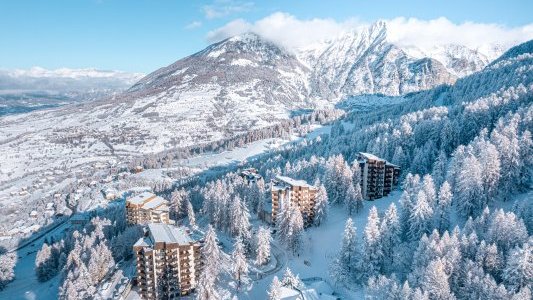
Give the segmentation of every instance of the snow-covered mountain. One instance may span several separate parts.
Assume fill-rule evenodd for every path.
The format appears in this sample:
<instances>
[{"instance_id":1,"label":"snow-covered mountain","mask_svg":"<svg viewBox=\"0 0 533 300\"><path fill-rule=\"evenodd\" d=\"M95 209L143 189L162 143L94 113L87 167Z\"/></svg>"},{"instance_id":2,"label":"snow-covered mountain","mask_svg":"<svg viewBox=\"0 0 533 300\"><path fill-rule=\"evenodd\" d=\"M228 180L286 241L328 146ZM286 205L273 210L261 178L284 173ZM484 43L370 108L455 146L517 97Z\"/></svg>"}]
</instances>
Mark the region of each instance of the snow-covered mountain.
<instances>
[{"instance_id":1,"label":"snow-covered mountain","mask_svg":"<svg viewBox=\"0 0 533 300\"><path fill-rule=\"evenodd\" d=\"M496 45L487 49L471 49L464 45L452 44L435 45L427 49L422 49L418 46L398 44L390 41L386 22L378 21L370 26L346 32L331 40L325 41L296 50L298 56L311 70L309 79L311 97L337 100L352 96L368 94L400 95L415 91L424 90L442 84L451 84L458 78L468 75L480 70L503 52L502 48Z\"/></svg>"},{"instance_id":2,"label":"snow-covered mountain","mask_svg":"<svg viewBox=\"0 0 533 300\"><path fill-rule=\"evenodd\" d=\"M428 89L438 85L453 83L457 77L442 62L430 57L417 58L386 40L386 23L377 23L368 28L299 52L286 49L255 34L245 34L218 42L199 52L149 74L120 95L99 100L37 112L0 118L0 136L6 137L0 143L6 146L16 142L16 148L3 147L7 151L3 165L4 170L9 167L11 174L0 172L0 181L23 174L25 169L37 170L54 162L60 163L79 159L85 161L98 160L110 156L160 152L166 149L216 141L251 130L271 125L288 118L296 111L331 106L350 96L365 94L382 94L393 96ZM31 168L20 163L18 153L31 153ZM389 98L391 104L398 98ZM63 155L67 150L71 156ZM482 64L471 63L478 67ZM351 106L358 106L352 101Z\"/></svg>"},{"instance_id":3,"label":"snow-covered mountain","mask_svg":"<svg viewBox=\"0 0 533 300\"><path fill-rule=\"evenodd\" d=\"M358 32L354 31L346 33L326 44L323 51L314 51L315 55L310 56L306 50L303 57L312 68L309 79L312 97L338 100L352 95L371 94L399 95L411 92L428 89L437 85L453 83L456 78L438 61L429 57L415 58L410 56L400 48L387 41L387 28L385 22L376 22L375 24Z\"/></svg>"},{"instance_id":4,"label":"snow-covered mountain","mask_svg":"<svg viewBox=\"0 0 533 300\"><path fill-rule=\"evenodd\" d=\"M93 69L69 69L65 68L53 70L49 70L39 67L35 67L30 69L0 70L0 115L23 112L44 108L57 106L75 102L87 101L109 96L124 91L145 75L138 73L131 73L116 71L105 71Z\"/></svg>"}]
</instances>

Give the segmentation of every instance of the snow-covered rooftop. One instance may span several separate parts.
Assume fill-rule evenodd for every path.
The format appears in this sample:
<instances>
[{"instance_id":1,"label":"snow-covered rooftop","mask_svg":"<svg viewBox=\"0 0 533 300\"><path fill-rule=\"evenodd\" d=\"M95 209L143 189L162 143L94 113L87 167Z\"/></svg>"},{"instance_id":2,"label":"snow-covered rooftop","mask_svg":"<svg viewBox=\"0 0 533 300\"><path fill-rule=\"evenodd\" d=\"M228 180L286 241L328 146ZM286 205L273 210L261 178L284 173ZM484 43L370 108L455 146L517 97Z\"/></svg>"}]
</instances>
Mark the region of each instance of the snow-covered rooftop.
<instances>
[{"instance_id":1,"label":"snow-covered rooftop","mask_svg":"<svg viewBox=\"0 0 533 300\"><path fill-rule=\"evenodd\" d=\"M160 223L152 223L148 225L148 229L150 234L151 241L154 243L162 242L165 243L176 243L180 245L185 245L189 244L194 241L185 227L179 227L171 225Z\"/></svg>"},{"instance_id":2,"label":"snow-covered rooftop","mask_svg":"<svg viewBox=\"0 0 533 300\"><path fill-rule=\"evenodd\" d=\"M363 152L359 152L359 155L364 158L371 160L383 161L384 160L380 158L375 155L368 153Z\"/></svg>"},{"instance_id":3,"label":"snow-covered rooftop","mask_svg":"<svg viewBox=\"0 0 533 300\"><path fill-rule=\"evenodd\" d=\"M152 193L148 192L144 192L140 194L135 196L128 199L127 200L129 203L137 205L142 204L148 200L152 198L156 197L156 195Z\"/></svg>"},{"instance_id":4,"label":"snow-covered rooftop","mask_svg":"<svg viewBox=\"0 0 533 300\"><path fill-rule=\"evenodd\" d=\"M306 181L293 179L289 177L278 175L277 175L274 184L273 188L277 187L282 188L286 185L293 186L297 186L310 188L314 188L314 186L308 184Z\"/></svg>"},{"instance_id":5,"label":"snow-covered rooftop","mask_svg":"<svg viewBox=\"0 0 533 300\"><path fill-rule=\"evenodd\" d=\"M168 201L159 196L155 196L157 197L152 198L142 206L142 208L147 209L152 209L157 208L168 203Z\"/></svg>"}]
</instances>

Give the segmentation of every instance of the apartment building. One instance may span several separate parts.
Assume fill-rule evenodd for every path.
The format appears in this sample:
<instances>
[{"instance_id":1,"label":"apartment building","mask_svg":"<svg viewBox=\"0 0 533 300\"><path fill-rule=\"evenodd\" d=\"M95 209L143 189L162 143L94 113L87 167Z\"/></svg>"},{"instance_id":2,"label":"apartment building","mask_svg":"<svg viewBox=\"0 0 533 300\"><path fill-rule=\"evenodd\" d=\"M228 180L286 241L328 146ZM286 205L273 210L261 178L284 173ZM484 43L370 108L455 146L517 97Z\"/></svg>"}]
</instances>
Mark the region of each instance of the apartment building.
<instances>
[{"instance_id":1,"label":"apartment building","mask_svg":"<svg viewBox=\"0 0 533 300\"><path fill-rule=\"evenodd\" d=\"M137 280L139 288L139 294L144 299L175 299L193 292L197 285L201 267L200 253L200 249L202 245L202 237L198 234L191 232L188 228L159 223L150 223L144 237L139 239L133 246L136 258Z\"/></svg>"},{"instance_id":2,"label":"apartment building","mask_svg":"<svg viewBox=\"0 0 533 300\"><path fill-rule=\"evenodd\" d=\"M297 205L302 215L306 227L312 224L314 216L314 208L316 200L316 195L317 189L303 180L297 180L284 176L278 176L271 181L272 204L272 215L271 222L275 223L278 212L286 205Z\"/></svg>"},{"instance_id":3,"label":"apartment building","mask_svg":"<svg viewBox=\"0 0 533 300\"><path fill-rule=\"evenodd\" d=\"M377 199L386 196L398 185L398 181L400 174L400 168L393 164L372 154L368 153L360 152L357 158L361 171L361 190L364 199L371 200Z\"/></svg>"},{"instance_id":4,"label":"apartment building","mask_svg":"<svg viewBox=\"0 0 533 300\"><path fill-rule=\"evenodd\" d=\"M169 219L169 210L168 201L150 192L144 192L140 194L126 199L126 212L128 224L163 223L170 224L175 223Z\"/></svg>"}]
</instances>

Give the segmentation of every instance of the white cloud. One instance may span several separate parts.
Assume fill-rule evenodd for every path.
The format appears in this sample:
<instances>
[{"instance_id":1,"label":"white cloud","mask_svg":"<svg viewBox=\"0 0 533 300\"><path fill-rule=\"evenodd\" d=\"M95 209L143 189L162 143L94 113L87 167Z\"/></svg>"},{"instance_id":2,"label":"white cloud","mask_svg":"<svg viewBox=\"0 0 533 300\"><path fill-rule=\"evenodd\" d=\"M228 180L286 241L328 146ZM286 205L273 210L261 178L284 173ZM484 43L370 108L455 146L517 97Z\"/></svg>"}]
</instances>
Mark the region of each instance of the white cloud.
<instances>
[{"instance_id":1,"label":"white cloud","mask_svg":"<svg viewBox=\"0 0 533 300\"><path fill-rule=\"evenodd\" d=\"M254 2L246 2L231 0L215 0L214 2L208 5L203 6L202 8L205 18L210 19L220 18L234 14L249 11L254 6Z\"/></svg>"},{"instance_id":2,"label":"white cloud","mask_svg":"<svg viewBox=\"0 0 533 300\"><path fill-rule=\"evenodd\" d=\"M359 22L355 18L342 22L338 22L332 19L323 19L317 18L306 20L301 20L289 14L280 12L277 12L264 18L252 23L239 19L232 21L221 27L209 32L207 36L208 41L213 42L246 32L254 32L264 37L290 49L297 47L303 47L310 43L321 41L334 37L343 31L363 25L363 23Z\"/></svg>"},{"instance_id":3,"label":"white cloud","mask_svg":"<svg viewBox=\"0 0 533 300\"><path fill-rule=\"evenodd\" d=\"M194 21L190 23L185 26L185 29L191 30L192 29L198 28L202 26L202 22L198 21Z\"/></svg>"},{"instance_id":4,"label":"white cloud","mask_svg":"<svg viewBox=\"0 0 533 300\"><path fill-rule=\"evenodd\" d=\"M505 48L509 47L518 43L533 39L533 24L512 28L497 24L491 24L467 22L459 24L454 23L443 17L432 20L424 20L400 17L386 21L388 30L388 40L402 46L414 46L425 48L440 44L453 43L462 44L474 49L480 49L489 45L498 44ZM234 20L221 27L209 32L206 40L213 42L246 32L254 32L289 49L300 47L332 38L348 30L356 30L369 24L353 18L340 22L333 19L299 19L289 14L281 12L277 12L252 23L241 19Z\"/></svg>"},{"instance_id":5,"label":"white cloud","mask_svg":"<svg viewBox=\"0 0 533 300\"><path fill-rule=\"evenodd\" d=\"M392 42L401 45L416 45L423 48L431 47L432 45L450 43L461 44L469 47L475 49L491 44L499 44L506 48L518 43L533 39L533 23L525 26L511 28L496 24L465 22L460 24L456 24L443 17L431 20L421 20L414 18L396 18L388 21L388 39Z\"/></svg>"}]
</instances>

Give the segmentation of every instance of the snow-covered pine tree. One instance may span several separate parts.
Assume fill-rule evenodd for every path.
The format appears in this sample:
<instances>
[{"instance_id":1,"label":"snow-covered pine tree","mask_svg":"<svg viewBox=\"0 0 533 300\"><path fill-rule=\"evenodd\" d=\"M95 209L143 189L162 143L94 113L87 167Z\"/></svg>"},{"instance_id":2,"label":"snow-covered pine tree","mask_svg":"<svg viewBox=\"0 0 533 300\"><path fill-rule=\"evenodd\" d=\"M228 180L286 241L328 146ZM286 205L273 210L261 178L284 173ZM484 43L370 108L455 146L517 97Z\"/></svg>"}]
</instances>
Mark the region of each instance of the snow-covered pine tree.
<instances>
[{"instance_id":1,"label":"snow-covered pine tree","mask_svg":"<svg viewBox=\"0 0 533 300\"><path fill-rule=\"evenodd\" d=\"M274 276L274 277L268 291L268 300L280 300L281 298L281 291L282 285L277 276Z\"/></svg>"},{"instance_id":2,"label":"snow-covered pine tree","mask_svg":"<svg viewBox=\"0 0 533 300\"><path fill-rule=\"evenodd\" d=\"M187 215L190 227L193 229L195 229L197 228L195 215L193 207L190 201L187 201Z\"/></svg>"},{"instance_id":3,"label":"snow-covered pine tree","mask_svg":"<svg viewBox=\"0 0 533 300\"><path fill-rule=\"evenodd\" d=\"M303 240L304 228L304 223L302 215L299 209L296 205L290 205L290 217L289 228L287 236L286 246L293 254L297 253L302 245Z\"/></svg>"},{"instance_id":4,"label":"snow-covered pine tree","mask_svg":"<svg viewBox=\"0 0 533 300\"><path fill-rule=\"evenodd\" d=\"M176 189L171 193L170 202L170 210L171 218L175 220L177 220L185 213L184 209L186 209L186 205L185 205L188 198L188 194L186 190L182 188L183 189Z\"/></svg>"},{"instance_id":5,"label":"snow-covered pine tree","mask_svg":"<svg viewBox=\"0 0 533 300\"><path fill-rule=\"evenodd\" d=\"M489 141L483 141L478 145L479 149L479 161L481 169L481 175L483 200L482 207L489 205L494 200L497 195L500 178L501 167L499 155L497 148Z\"/></svg>"},{"instance_id":6,"label":"snow-covered pine tree","mask_svg":"<svg viewBox=\"0 0 533 300\"><path fill-rule=\"evenodd\" d=\"M403 185L403 192L400 199L400 222L402 229L403 236L407 237L410 227L410 219L413 207L415 205L420 183L420 177L417 175L413 175L410 173L408 173L405 178Z\"/></svg>"},{"instance_id":7,"label":"snow-covered pine tree","mask_svg":"<svg viewBox=\"0 0 533 300\"><path fill-rule=\"evenodd\" d=\"M532 183L533 177L533 141L532 136L530 131L526 129L522 134L519 141L520 155L520 169L521 167L520 173L521 175L519 179L520 184L522 187L526 187Z\"/></svg>"},{"instance_id":8,"label":"snow-covered pine tree","mask_svg":"<svg viewBox=\"0 0 533 300\"><path fill-rule=\"evenodd\" d=\"M108 273L112 268L115 264L113 257L111 252L107 246L107 242L104 240L91 249L90 259L88 265L88 270L91 277L92 283L94 285L98 284Z\"/></svg>"},{"instance_id":9,"label":"snow-covered pine tree","mask_svg":"<svg viewBox=\"0 0 533 300\"><path fill-rule=\"evenodd\" d=\"M55 261L58 257L54 258L52 252L52 247L45 243L43 243L42 247L37 253L35 263L35 269L38 280L42 282L46 281L56 274L57 274L56 267L57 265Z\"/></svg>"},{"instance_id":10,"label":"snow-covered pine tree","mask_svg":"<svg viewBox=\"0 0 533 300\"><path fill-rule=\"evenodd\" d=\"M503 255L507 255L508 251L516 246L526 242L528 237L527 230L524 224L523 220L519 219L514 213L510 212L506 213L503 209L499 209L492 214L490 223L487 231L486 238L489 242L495 243L502 252Z\"/></svg>"},{"instance_id":11,"label":"snow-covered pine tree","mask_svg":"<svg viewBox=\"0 0 533 300\"><path fill-rule=\"evenodd\" d=\"M520 247L518 246L513 249L508 256L505 267L503 271L503 279L506 284L513 292L517 292L525 287L530 288L533 284L533 238L530 238L528 242L526 242Z\"/></svg>"},{"instance_id":12,"label":"snow-covered pine tree","mask_svg":"<svg viewBox=\"0 0 533 300\"><path fill-rule=\"evenodd\" d=\"M425 275L422 277L421 286L423 290L429 294L430 299L443 300L451 300L456 298L451 291L448 280L449 276L445 271L445 267L440 258L435 260L431 261L426 269Z\"/></svg>"},{"instance_id":13,"label":"snow-covered pine tree","mask_svg":"<svg viewBox=\"0 0 533 300\"><path fill-rule=\"evenodd\" d=\"M388 208L383 217L380 228L380 232L383 256L384 257L383 264L384 271L388 273L393 267L395 263L395 257L397 257L397 248L401 241L401 229L398 215L396 207L394 203L391 203Z\"/></svg>"},{"instance_id":14,"label":"snow-covered pine tree","mask_svg":"<svg viewBox=\"0 0 533 300\"><path fill-rule=\"evenodd\" d=\"M220 299L216 289L216 284L220 271L220 267L221 251L219 247L215 229L209 224L204 239L204 244L201 250L202 259L204 265L198 281L197 294L197 299L202 300L211 300Z\"/></svg>"},{"instance_id":15,"label":"snow-covered pine tree","mask_svg":"<svg viewBox=\"0 0 533 300\"><path fill-rule=\"evenodd\" d=\"M381 241L382 243L380 232L380 221L377 209L374 205L370 210L364 232L363 239L363 261L361 265L362 269L361 270L365 279L379 275L380 272L383 265L383 255Z\"/></svg>"},{"instance_id":16,"label":"snow-covered pine tree","mask_svg":"<svg viewBox=\"0 0 533 300\"><path fill-rule=\"evenodd\" d=\"M239 290L243 282L246 278L248 274L249 268L248 270L248 265L244 251L244 246L240 240L241 239L237 239L234 245L234 250L232 253L232 274L234 279L237 283L237 290Z\"/></svg>"},{"instance_id":17,"label":"snow-covered pine tree","mask_svg":"<svg viewBox=\"0 0 533 300\"><path fill-rule=\"evenodd\" d=\"M314 223L316 226L320 226L320 224L324 222L327 218L328 213L329 209L328 197L327 192L323 184L318 185L318 190L316 194L316 201L314 209L315 213L314 218Z\"/></svg>"},{"instance_id":18,"label":"snow-covered pine tree","mask_svg":"<svg viewBox=\"0 0 533 300\"><path fill-rule=\"evenodd\" d=\"M426 200L430 206L432 208L436 207L437 199L437 197L435 185L432 176L428 174L425 174L423 178L422 185L422 189L424 192L426 196Z\"/></svg>"},{"instance_id":19,"label":"snow-covered pine tree","mask_svg":"<svg viewBox=\"0 0 533 300\"><path fill-rule=\"evenodd\" d=\"M17 260L17 256L16 252L11 252L9 253L5 253L0 255L0 291L4 289L8 283L12 281L15 277L14 268L16 264Z\"/></svg>"},{"instance_id":20,"label":"snow-covered pine tree","mask_svg":"<svg viewBox=\"0 0 533 300\"><path fill-rule=\"evenodd\" d=\"M435 185L439 186L444 182L446 178L446 174L448 167L448 160L446 154L443 150L441 150L434 164L433 165L432 176L435 183Z\"/></svg>"},{"instance_id":21,"label":"snow-covered pine tree","mask_svg":"<svg viewBox=\"0 0 533 300\"><path fill-rule=\"evenodd\" d=\"M439 190L437 201L437 205L436 210L437 208L436 219L436 227L439 231L441 233L449 229L450 225L451 225L450 220L450 212L452 201L452 195L451 188L447 181L444 181Z\"/></svg>"},{"instance_id":22,"label":"snow-covered pine tree","mask_svg":"<svg viewBox=\"0 0 533 300\"><path fill-rule=\"evenodd\" d=\"M426 199L425 192L421 190L417 196L415 205L412 207L411 214L409 220L410 229L409 227L408 238L409 236L410 240L415 241L419 239L424 233L429 234L432 226L433 216L433 209L429 205Z\"/></svg>"},{"instance_id":23,"label":"snow-covered pine tree","mask_svg":"<svg viewBox=\"0 0 533 300\"><path fill-rule=\"evenodd\" d=\"M218 239L214 228L209 224L204 239L204 244L201 250L202 255L204 262L204 273L214 278L218 276L220 268L221 250L218 244Z\"/></svg>"},{"instance_id":24,"label":"snow-covered pine tree","mask_svg":"<svg viewBox=\"0 0 533 300\"><path fill-rule=\"evenodd\" d=\"M281 281L282 285L291 288L295 289L294 288L298 289L303 287L303 284L300 279L298 275L294 275L291 270L287 267Z\"/></svg>"},{"instance_id":25,"label":"snow-covered pine tree","mask_svg":"<svg viewBox=\"0 0 533 300\"><path fill-rule=\"evenodd\" d=\"M351 218L348 218L345 224L340 250L332 266L331 272L336 281L339 282L350 283L356 275L356 270L358 270L360 266L360 249L357 244L356 229Z\"/></svg>"},{"instance_id":26,"label":"snow-covered pine tree","mask_svg":"<svg viewBox=\"0 0 533 300\"><path fill-rule=\"evenodd\" d=\"M346 193L344 201L344 205L347 211L351 217L352 213L356 211L357 196L353 184L350 184Z\"/></svg>"},{"instance_id":27,"label":"snow-covered pine tree","mask_svg":"<svg viewBox=\"0 0 533 300\"><path fill-rule=\"evenodd\" d=\"M281 244L287 244L290 229L291 217L291 205L289 200L281 198L280 201L280 207L275 220L277 229L277 235L279 240Z\"/></svg>"},{"instance_id":28,"label":"snow-covered pine tree","mask_svg":"<svg viewBox=\"0 0 533 300\"><path fill-rule=\"evenodd\" d=\"M268 228L264 227L260 227L257 234L257 239L256 260L256 264L260 265L264 265L266 263L270 260L270 248L271 236L270 231Z\"/></svg>"}]
</instances>

